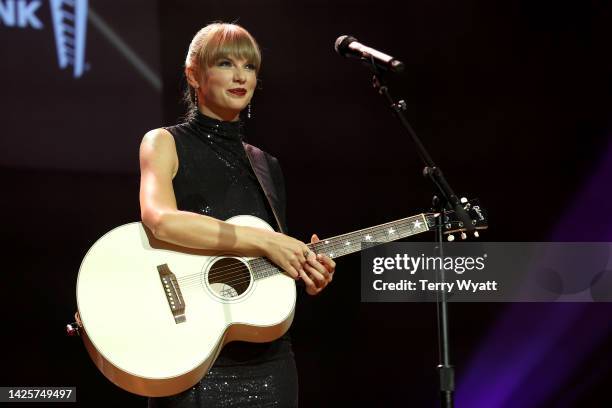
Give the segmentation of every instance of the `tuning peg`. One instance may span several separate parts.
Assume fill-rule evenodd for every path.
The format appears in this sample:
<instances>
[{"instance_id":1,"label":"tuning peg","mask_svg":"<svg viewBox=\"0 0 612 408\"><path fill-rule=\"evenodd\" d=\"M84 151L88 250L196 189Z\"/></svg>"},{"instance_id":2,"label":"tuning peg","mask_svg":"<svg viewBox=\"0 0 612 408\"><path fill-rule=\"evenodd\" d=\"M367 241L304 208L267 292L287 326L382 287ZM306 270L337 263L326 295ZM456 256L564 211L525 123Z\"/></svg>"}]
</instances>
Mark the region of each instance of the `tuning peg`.
<instances>
[{"instance_id":1,"label":"tuning peg","mask_svg":"<svg viewBox=\"0 0 612 408\"><path fill-rule=\"evenodd\" d=\"M465 232L461 232L461 239L464 240L467 238L467 234Z\"/></svg>"},{"instance_id":2,"label":"tuning peg","mask_svg":"<svg viewBox=\"0 0 612 408\"><path fill-rule=\"evenodd\" d=\"M455 240L455 238L453 234L449 234L447 237L447 239L450 243L451 242Z\"/></svg>"},{"instance_id":3,"label":"tuning peg","mask_svg":"<svg viewBox=\"0 0 612 408\"><path fill-rule=\"evenodd\" d=\"M479 237L479 232L477 231L474 232L474 237L477 238Z\"/></svg>"},{"instance_id":4,"label":"tuning peg","mask_svg":"<svg viewBox=\"0 0 612 408\"><path fill-rule=\"evenodd\" d=\"M468 199L466 197L462 197L460 200L461 203L464 204L468 202Z\"/></svg>"}]
</instances>

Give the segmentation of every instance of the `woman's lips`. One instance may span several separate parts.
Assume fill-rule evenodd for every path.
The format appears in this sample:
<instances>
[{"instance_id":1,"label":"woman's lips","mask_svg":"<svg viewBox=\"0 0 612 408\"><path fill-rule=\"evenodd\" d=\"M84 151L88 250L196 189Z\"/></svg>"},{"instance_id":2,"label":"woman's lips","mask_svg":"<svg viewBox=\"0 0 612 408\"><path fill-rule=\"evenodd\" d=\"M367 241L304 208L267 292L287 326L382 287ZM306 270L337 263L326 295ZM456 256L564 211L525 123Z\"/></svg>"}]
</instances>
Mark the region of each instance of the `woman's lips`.
<instances>
[{"instance_id":1,"label":"woman's lips","mask_svg":"<svg viewBox=\"0 0 612 408\"><path fill-rule=\"evenodd\" d=\"M238 96L242 96L246 95L247 92L246 89L242 88L234 88L236 89L231 89L227 91L233 94Z\"/></svg>"}]
</instances>

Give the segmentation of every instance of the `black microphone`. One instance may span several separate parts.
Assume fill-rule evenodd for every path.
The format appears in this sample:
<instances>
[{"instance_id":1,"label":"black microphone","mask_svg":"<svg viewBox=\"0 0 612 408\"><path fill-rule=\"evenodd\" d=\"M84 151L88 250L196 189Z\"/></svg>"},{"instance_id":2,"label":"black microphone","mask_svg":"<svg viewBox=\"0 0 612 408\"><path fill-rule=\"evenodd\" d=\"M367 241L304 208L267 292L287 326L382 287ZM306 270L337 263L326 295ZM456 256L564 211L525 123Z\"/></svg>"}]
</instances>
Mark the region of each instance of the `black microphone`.
<instances>
[{"instance_id":1,"label":"black microphone","mask_svg":"<svg viewBox=\"0 0 612 408\"><path fill-rule=\"evenodd\" d=\"M394 72L402 72L404 69L404 64L393 57L359 43L357 39L351 36L344 35L337 38L334 48L337 53L345 57L356 57L366 62L370 62L374 61L380 68Z\"/></svg>"}]
</instances>

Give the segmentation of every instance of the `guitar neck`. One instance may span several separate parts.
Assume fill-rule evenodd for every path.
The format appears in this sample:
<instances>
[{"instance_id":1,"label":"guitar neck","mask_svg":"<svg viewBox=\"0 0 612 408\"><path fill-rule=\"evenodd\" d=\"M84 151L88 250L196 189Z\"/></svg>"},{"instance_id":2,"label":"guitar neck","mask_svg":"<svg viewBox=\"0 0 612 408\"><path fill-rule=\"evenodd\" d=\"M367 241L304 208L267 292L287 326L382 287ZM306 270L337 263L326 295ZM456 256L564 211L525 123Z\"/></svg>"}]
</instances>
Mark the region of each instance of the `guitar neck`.
<instances>
[{"instance_id":1,"label":"guitar neck","mask_svg":"<svg viewBox=\"0 0 612 408\"><path fill-rule=\"evenodd\" d=\"M331 259L357 252L367 248L381 244L398 240L430 230L425 213L413 216L364 229L333 237L308 245L317 254L321 253L328 255Z\"/></svg>"},{"instance_id":2,"label":"guitar neck","mask_svg":"<svg viewBox=\"0 0 612 408\"><path fill-rule=\"evenodd\" d=\"M358 252L366 248L398 240L430 230L427 218L433 215L421 214L413 216L390 222L376 226L329 238L312 244L308 244L309 248L318 254L324 254L333 259L356 252ZM256 258L250 261L250 264L254 273L253 275L255 279L260 279L280 273L280 269L266 258Z\"/></svg>"}]
</instances>

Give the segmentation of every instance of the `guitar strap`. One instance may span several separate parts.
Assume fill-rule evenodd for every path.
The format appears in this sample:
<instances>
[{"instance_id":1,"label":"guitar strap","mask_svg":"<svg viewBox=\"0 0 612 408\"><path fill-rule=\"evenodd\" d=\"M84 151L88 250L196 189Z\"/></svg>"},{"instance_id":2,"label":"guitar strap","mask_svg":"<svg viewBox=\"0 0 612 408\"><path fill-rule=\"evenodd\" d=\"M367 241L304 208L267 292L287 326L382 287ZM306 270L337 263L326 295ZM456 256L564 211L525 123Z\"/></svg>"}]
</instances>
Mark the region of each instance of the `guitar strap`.
<instances>
[{"instance_id":1,"label":"guitar strap","mask_svg":"<svg viewBox=\"0 0 612 408\"><path fill-rule=\"evenodd\" d=\"M286 194L283 174L277 159L258 148L249 144L243 142L244 149L249 158L255 173L274 212L277 216L281 232L287 234L286 217Z\"/></svg>"}]
</instances>

